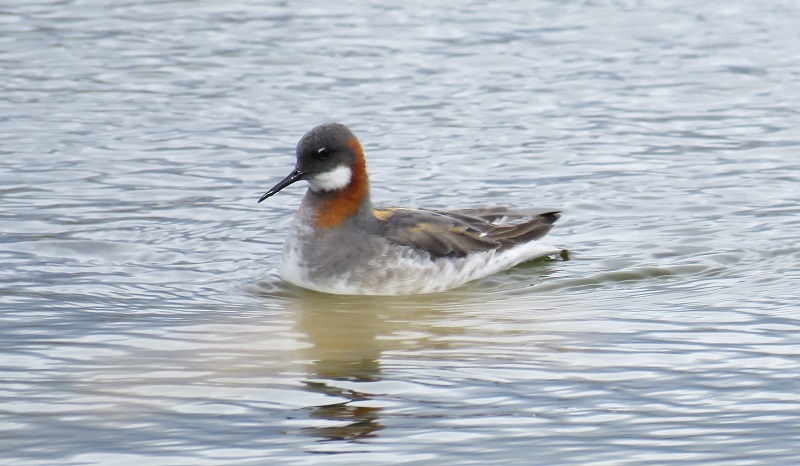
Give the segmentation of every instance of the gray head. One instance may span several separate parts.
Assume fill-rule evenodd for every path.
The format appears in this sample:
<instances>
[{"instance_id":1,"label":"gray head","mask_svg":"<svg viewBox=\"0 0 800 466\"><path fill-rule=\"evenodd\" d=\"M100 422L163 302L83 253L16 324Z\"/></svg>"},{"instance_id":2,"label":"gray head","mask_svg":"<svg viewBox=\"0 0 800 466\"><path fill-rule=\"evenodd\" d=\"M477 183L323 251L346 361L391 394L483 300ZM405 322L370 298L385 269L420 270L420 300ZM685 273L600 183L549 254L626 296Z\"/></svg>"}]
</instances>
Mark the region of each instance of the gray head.
<instances>
[{"instance_id":1,"label":"gray head","mask_svg":"<svg viewBox=\"0 0 800 466\"><path fill-rule=\"evenodd\" d=\"M296 150L297 161L294 171L272 188L260 198L259 202L275 194L287 186L301 180L307 180L312 191L325 192L343 190L349 186L354 177L366 177L365 162L360 143L350 130L344 125L337 123L327 123L316 127L305 134L298 143Z\"/></svg>"}]
</instances>

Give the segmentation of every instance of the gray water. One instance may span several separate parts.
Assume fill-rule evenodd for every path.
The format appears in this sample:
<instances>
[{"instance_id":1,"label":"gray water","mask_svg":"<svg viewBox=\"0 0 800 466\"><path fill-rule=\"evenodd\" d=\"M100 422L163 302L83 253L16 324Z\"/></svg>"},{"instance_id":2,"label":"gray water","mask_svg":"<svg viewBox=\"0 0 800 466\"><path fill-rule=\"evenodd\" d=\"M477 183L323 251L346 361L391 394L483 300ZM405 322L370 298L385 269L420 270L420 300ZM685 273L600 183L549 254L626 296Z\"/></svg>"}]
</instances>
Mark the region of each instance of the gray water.
<instances>
[{"instance_id":1,"label":"gray water","mask_svg":"<svg viewBox=\"0 0 800 466\"><path fill-rule=\"evenodd\" d=\"M19 0L0 5L0 462L8 464L637 464L784 464L800 462L800 56L800 11L795 1L518 2L342 2ZM376 202L443 209L479 205L548 206L565 212L547 240L571 251L569 260L540 260L443 294L398 298L330 296L296 289L279 280L280 248L304 187L293 186L261 205L255 200L293 167L295 142L309 128L326 120L348 123L365 147Z\"/></svg>"}]
</instances>

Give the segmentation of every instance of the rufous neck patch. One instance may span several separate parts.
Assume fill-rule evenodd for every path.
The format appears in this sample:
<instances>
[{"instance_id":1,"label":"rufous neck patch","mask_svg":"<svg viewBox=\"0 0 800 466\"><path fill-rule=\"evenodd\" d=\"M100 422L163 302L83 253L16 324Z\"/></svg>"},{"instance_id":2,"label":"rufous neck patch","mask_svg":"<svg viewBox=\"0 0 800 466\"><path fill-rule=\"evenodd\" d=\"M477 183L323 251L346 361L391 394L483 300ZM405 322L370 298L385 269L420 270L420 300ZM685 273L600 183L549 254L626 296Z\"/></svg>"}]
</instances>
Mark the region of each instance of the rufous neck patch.
<instances>
[{"instance_id":1,"label":"rufous neck patch","mask_svg":"<svg viewBox=\"0 0 800 466\"><path fill-rule=\"evenodd\" d=\"M362 203L368 195L368 179L366 171L366 163L362 148L358 140L354 137L349 140L348 145L356 157L352 167L352 175L349 185L338 191L331 197L324 200L317 207L315 218L315 226L324 229L335 227L348 218L357 214Z\"/></svg>"}]
</instances>

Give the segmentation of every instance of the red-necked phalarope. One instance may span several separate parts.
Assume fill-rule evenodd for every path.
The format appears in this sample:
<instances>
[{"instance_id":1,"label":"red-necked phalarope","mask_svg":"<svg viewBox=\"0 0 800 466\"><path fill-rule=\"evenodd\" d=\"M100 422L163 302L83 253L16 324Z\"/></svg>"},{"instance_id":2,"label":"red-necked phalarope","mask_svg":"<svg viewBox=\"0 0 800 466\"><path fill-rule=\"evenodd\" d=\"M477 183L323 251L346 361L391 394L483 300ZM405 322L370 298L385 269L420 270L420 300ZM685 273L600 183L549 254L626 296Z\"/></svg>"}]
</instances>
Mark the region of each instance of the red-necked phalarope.
<instances>
[{"instance_id":1,"label":"red-necked phalarope","mask_svg":"<svg viewBox=\"0 0 800 466\"><path fill-rule=\"evenodd\" d=\"M560 252L558 248L541 244L535 241L546 234L560 215L556 210L530 214L502 207L480 208L446 211L404 208L377 208L371 202L364 154L357 138L344 125L332 123L315 127L301 138L296 148L297 162L294 171L259 198L259 203L295 182L305 180L310 185L295 217L283 250L282 279L297 286L328 293L362 295L394 295L427 293L444 291L509 268L528 260Z\"/></svg>"}]
</instances>

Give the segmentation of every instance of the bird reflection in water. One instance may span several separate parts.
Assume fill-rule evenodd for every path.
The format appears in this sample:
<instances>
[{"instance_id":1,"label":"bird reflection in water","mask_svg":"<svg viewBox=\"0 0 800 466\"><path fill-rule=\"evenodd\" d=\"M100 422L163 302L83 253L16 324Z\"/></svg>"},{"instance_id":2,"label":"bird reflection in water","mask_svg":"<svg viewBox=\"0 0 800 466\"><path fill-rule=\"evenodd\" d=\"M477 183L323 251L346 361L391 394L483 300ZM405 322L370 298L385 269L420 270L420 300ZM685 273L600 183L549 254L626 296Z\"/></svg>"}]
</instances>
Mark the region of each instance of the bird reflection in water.
<instances>
[{"instance_id":1,"label":"bird reflection in water","mask_svg":"<svg viewBox=\"0 0 800 466\"><path fill-rule=\"evenodd\" d=\"M353 441L375 437L383 427L380 422L381 404L370 405L376 394L357 390L358 385L381 380L380 358L382 349L378 337L392 332L375 308L381 302L364 297L340 297L315 293L293 302L292 307L296 307L298 328L308 339L311 346L300 351L301 355L307 362L308 379L304 382L308 391L349 399L344 402L310 408L310 417L324 421L321 426L304 428L304 432L324 439Z\"/></svg>"}]
</instances>

